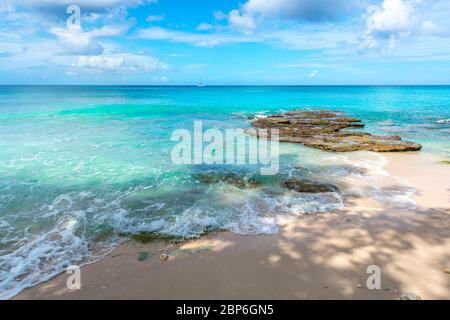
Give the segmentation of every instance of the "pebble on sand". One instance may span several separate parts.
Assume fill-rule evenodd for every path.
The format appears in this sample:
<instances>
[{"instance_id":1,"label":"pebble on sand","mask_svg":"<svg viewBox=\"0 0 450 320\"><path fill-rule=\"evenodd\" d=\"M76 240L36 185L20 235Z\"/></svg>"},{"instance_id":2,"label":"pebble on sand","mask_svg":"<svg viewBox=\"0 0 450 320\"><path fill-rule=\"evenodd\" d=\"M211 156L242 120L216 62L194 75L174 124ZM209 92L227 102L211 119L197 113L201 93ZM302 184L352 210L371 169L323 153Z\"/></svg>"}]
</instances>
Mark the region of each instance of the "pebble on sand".
<instances>
[{"instance_id":1,"label":"pebble on sand","mask_svg":"<svg viewBox=\"0 0 450 320\"><path fill-rule=\"evenodd\" d=\"M169 257L169 255L165 254L161 254L160 256L160 260L161 262L165 262L168 261Z\"/></svg>"},{"instance_id":2,"label":"pebble on sand","mask_svg":"<svg viewBox=\"0 0 450 320\"><path fill-rule=\"evenodd\" d=\"M414 293L405 293L401 295L400 300L421 300L421 297L418 295Z\"/></svg>"}]
</instances>

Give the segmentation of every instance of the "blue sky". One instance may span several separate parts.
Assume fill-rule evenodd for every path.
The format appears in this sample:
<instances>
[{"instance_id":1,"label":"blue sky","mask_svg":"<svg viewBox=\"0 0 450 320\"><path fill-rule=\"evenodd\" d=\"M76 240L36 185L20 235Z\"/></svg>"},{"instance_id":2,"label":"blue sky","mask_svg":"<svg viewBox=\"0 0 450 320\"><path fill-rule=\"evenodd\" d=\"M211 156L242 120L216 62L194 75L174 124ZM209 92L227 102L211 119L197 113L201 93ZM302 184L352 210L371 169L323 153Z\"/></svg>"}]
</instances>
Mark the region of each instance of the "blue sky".
<instances>
[{"instance_id":1,"label":"blue sky","mask_svg":"<svg viewBox=\"0 0 450 320\"><path fill-rule=\"evenodd\" d=\"M0 0L0 84L121 84L194 85L200 82L211 85L280 84L311 85L334 84L450 84L450 0L191 0ZM81 12L79 21L74 11L66 12L70 5L78 6Z\"/></svg>"}]
</instances>

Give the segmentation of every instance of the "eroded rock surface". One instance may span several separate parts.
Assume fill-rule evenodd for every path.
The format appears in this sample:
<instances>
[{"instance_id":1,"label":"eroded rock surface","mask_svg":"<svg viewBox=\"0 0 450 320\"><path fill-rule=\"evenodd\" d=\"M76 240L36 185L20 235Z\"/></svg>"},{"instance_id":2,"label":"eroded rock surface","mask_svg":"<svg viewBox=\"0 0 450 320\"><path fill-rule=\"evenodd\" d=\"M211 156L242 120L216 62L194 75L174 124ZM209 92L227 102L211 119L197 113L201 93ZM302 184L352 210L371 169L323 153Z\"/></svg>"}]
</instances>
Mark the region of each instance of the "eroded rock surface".
<instances>
[{"instance_id":1,"label":"eroded rock surface","mask_svg":"<svg viewBox=\"0 0 450 320\"><path fill-rule=\"evenodd\" d=\"M270 116L264 118L259 118L252 122L253 127L261 129L270 129L275 128L279 130L280 142L300 143L306 146L328 151L342 152L357 151L395 152L416 151L421 150L422 146L419 144L402 140L400 136L380 136L361 131L343 130L347 129L363 128L364 126L360 119L346 117L344 113L328 110L297 110L289 112ZM247 130L247 133L255 135L261 138L271 138L259 130Z\"/></svg>"},{"instance_id":2,"label":"eroded rock surface","mask_svg":"<svg viewBox=\"0 0 450 320\"><path fill-rule=\"evenodd\" d=\"M318 193L337 192L338 188L337 187L330 184L326 184L322 183L314 182L307 180L296 179L292 179L287 181L283 184L289 189L300 193Z\"/></svg>"}]
</instances>

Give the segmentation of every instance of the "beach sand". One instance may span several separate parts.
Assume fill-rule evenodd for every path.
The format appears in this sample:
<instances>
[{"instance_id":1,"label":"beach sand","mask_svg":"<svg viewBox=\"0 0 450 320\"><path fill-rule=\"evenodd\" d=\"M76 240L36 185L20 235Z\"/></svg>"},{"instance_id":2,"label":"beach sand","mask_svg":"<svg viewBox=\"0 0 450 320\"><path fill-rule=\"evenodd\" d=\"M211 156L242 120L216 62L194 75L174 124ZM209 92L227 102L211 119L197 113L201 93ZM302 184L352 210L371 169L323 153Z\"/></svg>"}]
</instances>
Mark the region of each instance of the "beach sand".
<instances>
[{"instance_id":1,"label":"beach sand","mask_svg":"<svg viewBox=\"0 0 450 320\"><path fill-rule=\"evenodd\" d=\"M198 240L182 244L166 244L160 243L144 244L128 242L120 246L99 262L81 268L81 290L69 291L66 287L67 274L62 274L47 282L21 292L15 299L397 299L405 292L412 292L424 299L450 299L450 275L445 271L450 268L450 166L438 163L437 159L425 153L405 154L386 154L389 161L385 169L391 174L406 179L417 191L413 197L418 204L415 210L404 211L383 206L364 198L346 199L346 209L337 212L299 216L296 220L281 226L278 235L240 236L226 232L208 235ZM366 285L367 267L374 264L381 268L381 289L369 290ZM161 262L159 248L171 256L167 262Z\"/></svg>"}]
</instances>

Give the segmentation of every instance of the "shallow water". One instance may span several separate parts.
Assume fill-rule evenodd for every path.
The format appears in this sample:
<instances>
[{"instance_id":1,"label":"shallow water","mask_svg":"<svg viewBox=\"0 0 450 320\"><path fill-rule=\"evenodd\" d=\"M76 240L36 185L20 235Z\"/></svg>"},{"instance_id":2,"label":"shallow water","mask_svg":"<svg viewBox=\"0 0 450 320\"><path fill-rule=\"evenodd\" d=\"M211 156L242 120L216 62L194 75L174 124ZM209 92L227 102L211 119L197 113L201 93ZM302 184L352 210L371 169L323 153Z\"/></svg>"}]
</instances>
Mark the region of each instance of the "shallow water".
<instances>
[{"instance_id":1,"label":"shallow water","mask_svg":"<svg viewBox=\"0 0 450 320\"><path fill-rule=\"evenodd\" d=\"M343 197L362 195L404 210L416 206L409 196L414 192L405 182L390 176L383 170L385 159L380 155L368 152L345 154L328 153L289 144L281 145L280 173L272 177L259 176L259 166L177 166L172 163L170 155L175 142L169 140L174 129L193 129L193 120L202 120L205 128L245 128L249 126L248 116L301 108L326 108L346 111L349 115L362 118L367 125L366 130L374 133L393 134L424 144L424 150L436 154L444 160L450 158L450 87L208 87L202 88L168 87L19 87L0 86L0 298L8 298L24 288L42 281L65 269L68 265L85 263L98 258L124 239L123 234L152 231L187 237L199 235L207 230L227 230L241 234L277 233L279 219L294 218L300 214L330 211L343 207ZM318 195L301 195L280 187L281 182L292 177L301 177L339 185L341 192ZM231 171L245 177L255 177L260 182L256 188L241 188L225 182L211 184L201 183L195 177L201 174L222 173Z\"/></svg>"}]
</instances>

